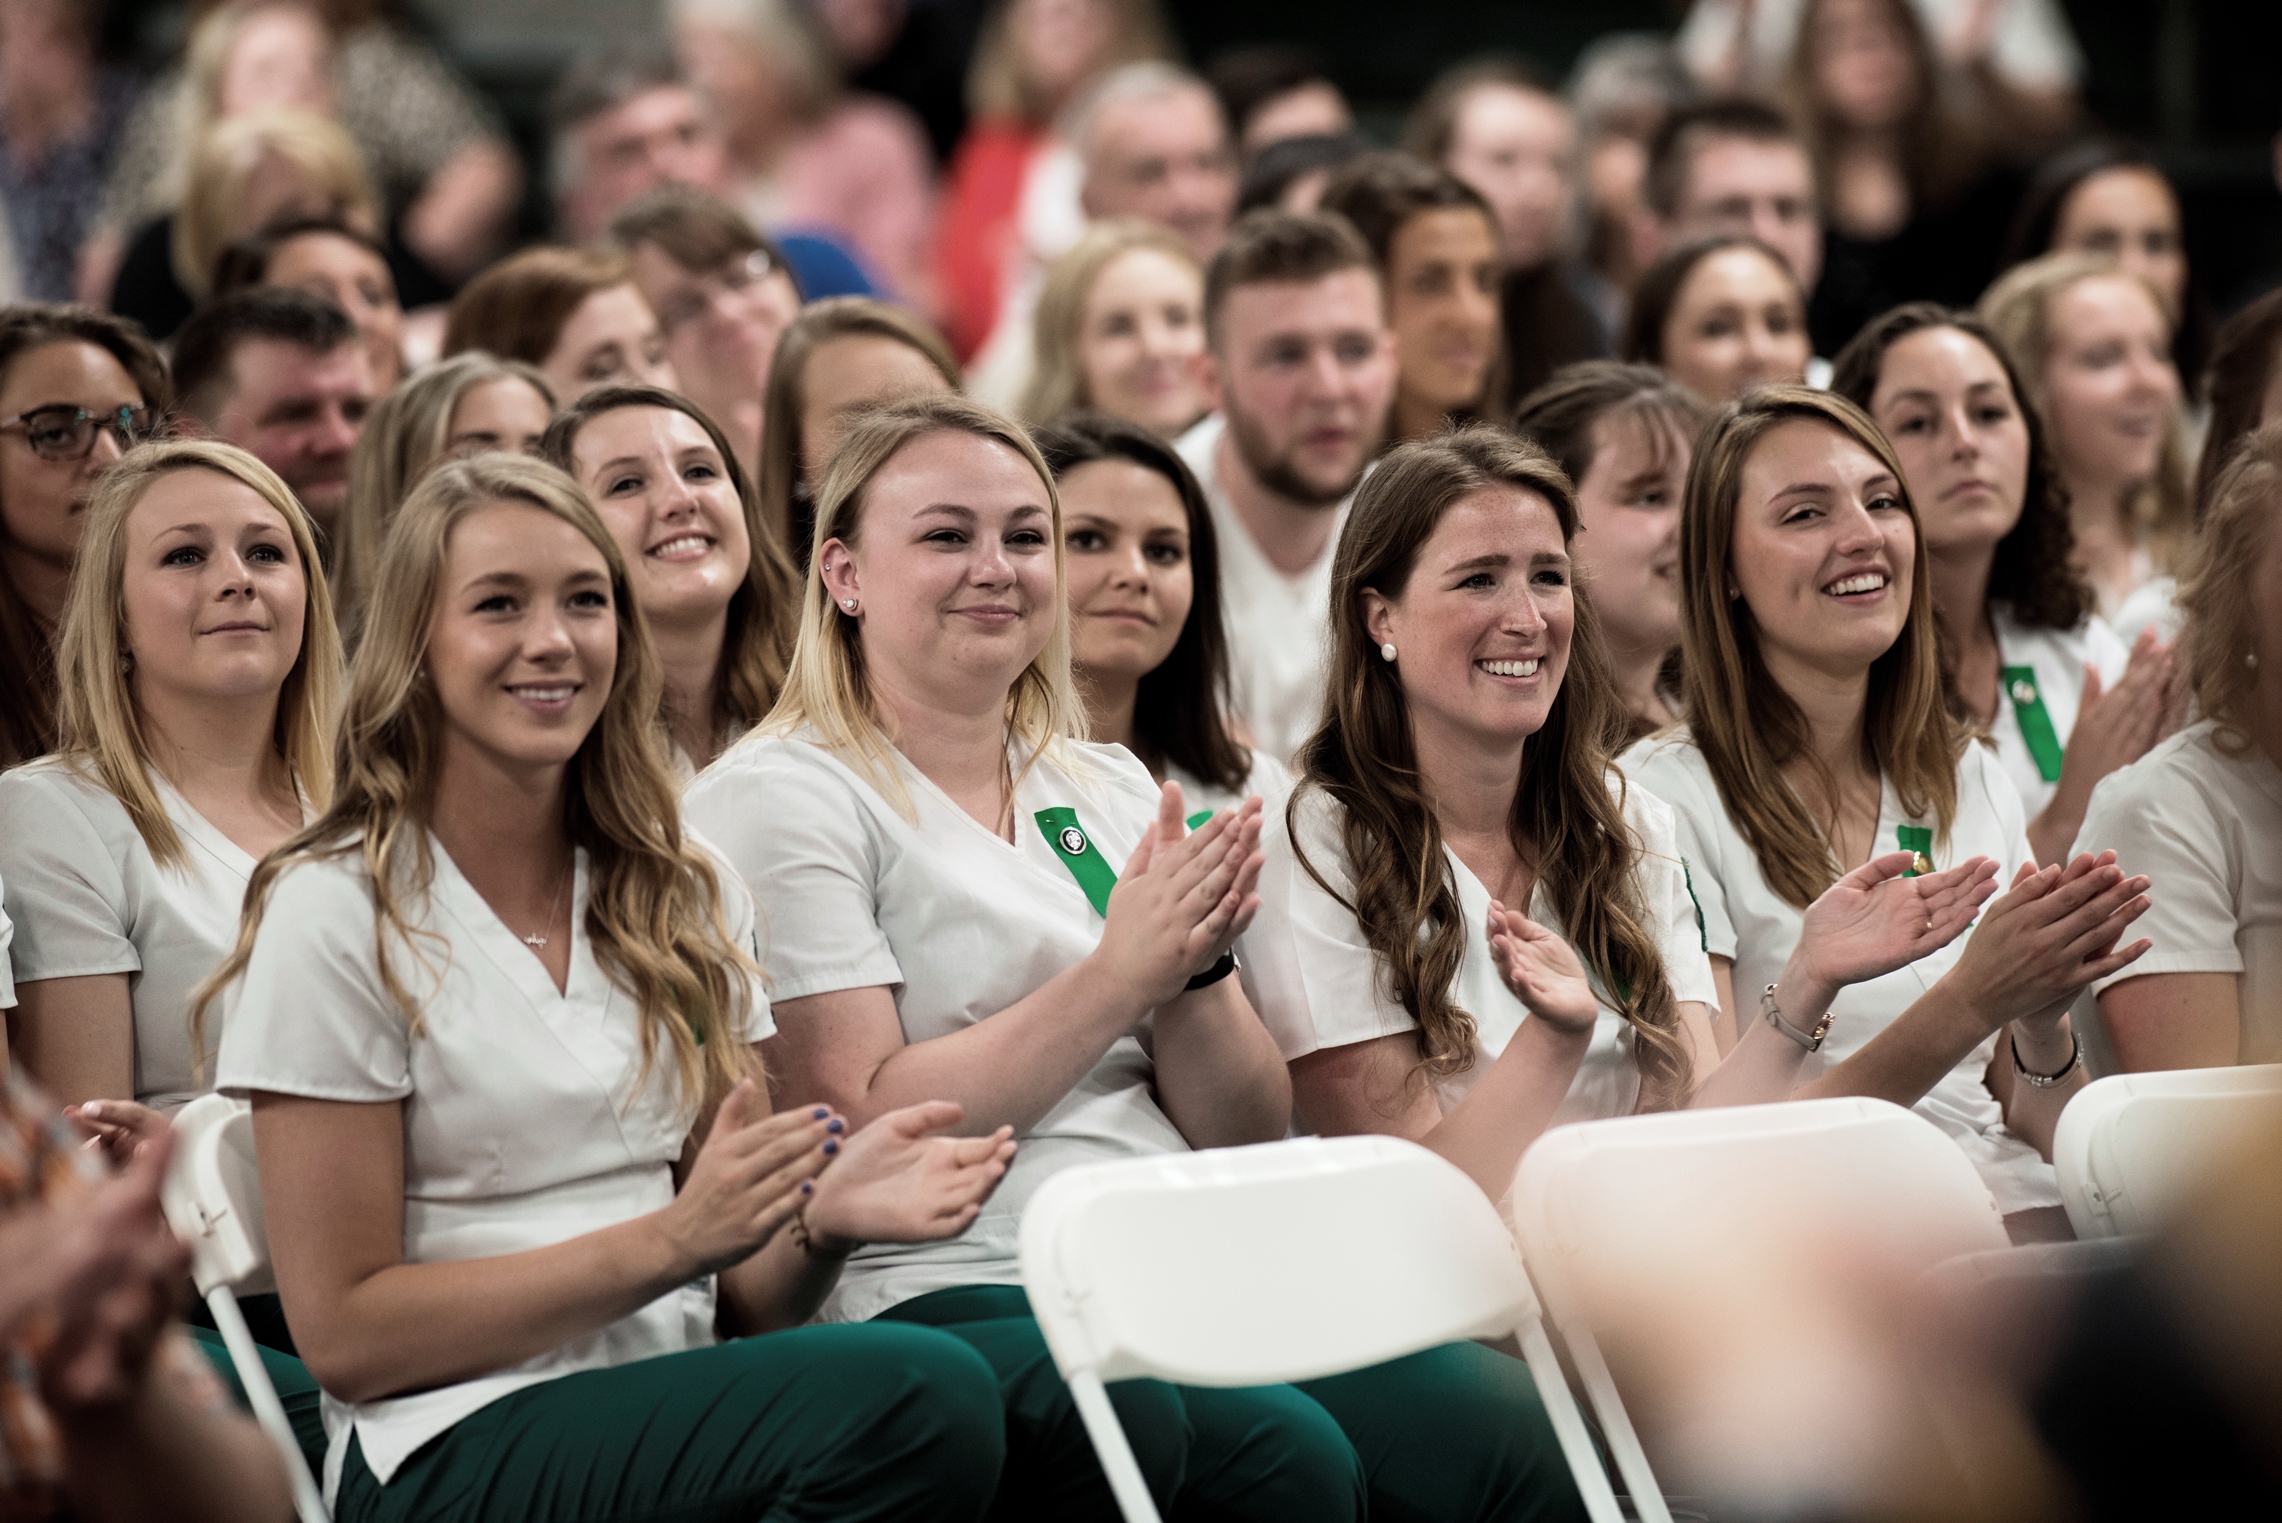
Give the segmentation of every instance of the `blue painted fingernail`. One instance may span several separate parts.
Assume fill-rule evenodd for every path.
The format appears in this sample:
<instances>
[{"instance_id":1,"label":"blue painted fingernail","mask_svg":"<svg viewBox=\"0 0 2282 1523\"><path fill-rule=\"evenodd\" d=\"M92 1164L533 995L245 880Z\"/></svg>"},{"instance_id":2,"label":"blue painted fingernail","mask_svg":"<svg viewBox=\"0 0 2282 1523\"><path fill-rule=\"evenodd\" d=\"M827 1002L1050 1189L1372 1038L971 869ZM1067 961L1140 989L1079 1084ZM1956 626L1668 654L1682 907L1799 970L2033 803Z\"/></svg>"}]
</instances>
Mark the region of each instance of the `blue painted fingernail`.
<instances>
[{"instance_id":1,"label":"blue painted fingernail","mask_svg":"<svg viewBox=\"0 0 2282 1523\"><path fill-rule=\"evenodd\" d=\"M823 1150L828 1156L836 1154L839 1150L839 1145L837 1141L828 1139L823 1146Z\"/></svg>"},{"instance_id":2,"label":"blue painted fingernail","mask_svg":"<svg viewBox=\"0 0 2282 1523\"><path fill-rule=\"evenodd\" d=\"M800 1185L800 1190L803 1195L808 1195L812 1194L813 1188L812 1182L808 1181L802 1181Z\"/></svg>"},{"instance_id":3,"label":"blue painted fingernail","mask_svg":"<svg viewBox=\"0 0 2282 1523\"><path fill-rule=\"evenodd\" d=\"M812 1119L817 1120L825 1120L830 1113L828 1108L819 1106L812 1110Z\"/></svg>"},{"instance_id":4,"label":"blue painted fingernail","mask_svg":"<svg viewBox=\"0 0 2282 1523\"><path fill-rule=\"evenodd\" d=\"M845 1129L845 1122L839 1118L833 1118L827 1125L827 1132L834 1134L842 1133Z\"/></svg>"}]
</instances>

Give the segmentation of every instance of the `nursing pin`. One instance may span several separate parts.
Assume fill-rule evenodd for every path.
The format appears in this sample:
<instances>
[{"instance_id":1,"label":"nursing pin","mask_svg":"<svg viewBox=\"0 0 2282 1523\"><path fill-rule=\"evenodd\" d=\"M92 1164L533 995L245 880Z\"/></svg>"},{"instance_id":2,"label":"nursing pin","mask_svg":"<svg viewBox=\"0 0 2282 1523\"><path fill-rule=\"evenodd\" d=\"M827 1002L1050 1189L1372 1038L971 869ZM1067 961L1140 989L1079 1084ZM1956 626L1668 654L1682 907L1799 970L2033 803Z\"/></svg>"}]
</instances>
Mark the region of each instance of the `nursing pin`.
<instances>
[{"instance_id":1,"label":"nursing pin","mask_svg":"<svg viewBox=\"0 0 2282 1523\"><path fill-rule=\"evenodd\" d=\"M1074 825L1063 827L1059 834L1059 844L1065 853L1073 856L1082 854L1087 848L1088 842L1083 830Z\"/></svg>"},{"instance_id":2,"label":"nursing pin","mask_svg":"<svg viewBox=\"0 0 2282 1523\"><path fill-rule=\"evenodd\" d=\"M2023 678L2014 680L2010 688L2010 695L2017 704L2025 706L2036 702L2038 697L2037 689L2034 683Z\"/></svg>"},{"instance_id":3,"label":"nursing pin","mask_svg":"<svg viewBox=\"0 0 2282 1523\"><path fill-rule=\"evenodd\" d=\"M1927 854L1921 851L1913 852L1913 873L1922 876L1931 874L1934 870L1934 866Z\"/></svg>"}]
</instances>

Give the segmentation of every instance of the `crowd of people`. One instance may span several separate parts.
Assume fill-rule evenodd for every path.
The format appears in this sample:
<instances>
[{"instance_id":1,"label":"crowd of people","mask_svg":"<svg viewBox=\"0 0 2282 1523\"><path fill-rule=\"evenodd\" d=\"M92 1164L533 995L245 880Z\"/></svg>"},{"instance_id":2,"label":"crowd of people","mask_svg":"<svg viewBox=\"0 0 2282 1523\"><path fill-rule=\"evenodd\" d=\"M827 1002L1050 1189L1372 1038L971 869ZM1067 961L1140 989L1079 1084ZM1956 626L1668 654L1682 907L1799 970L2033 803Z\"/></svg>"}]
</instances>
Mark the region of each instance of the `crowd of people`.
<instances>
[{"instance_id":1,"label":"crowd of people","mask_svg":"<svg viewBox=\"0 0 2282 1523\"><path fill-rule=\"evenodd\" d=\"M1364 138L1336 81L1299 49L1249 48L1188 71L1152 0L1001 0L975 40L964 113L944 100L919 7L671 0L657 38L615 39L560 80L548 122L553 240L509 249L526 174L491 106L370 0L208 3L175 70L142 85L97 65L91 6L26 0L0 17L0 164L14 300L0 315L0 1348L0 1517L283 1519L286 1471L235 1402L217 1335L177 1320L185 1256L158 1210L175 1109L215 1090L250 1102L277 1294L248 1308L311 1466L341 1520L1113 1517L1109 1491L1023 1291L1017 1228L1042 1181L1083 1163L1334 1133L1416 1140L1499 1198L1548 1126L1642 1112L1856 1094L1909 1106L1956 1142L2020 1243L2066 1238L2051 1140L2088 1073L2282 1062L2282 465L2282 292L2216 321L2184 259L2179 198L2153 158L2082 121L2067 31L2045 3L1701 0L1678 36L1605 39L1562 88L1515 60L1463 61L1420 96L1396 150ZM1238 1391L1121 1381L1109 1395L1167 1517L1561 1519L1583 1509L1527 1370L1503 1351L1463 1342L1329 1378Z\"/></svg>"}]
</instances>

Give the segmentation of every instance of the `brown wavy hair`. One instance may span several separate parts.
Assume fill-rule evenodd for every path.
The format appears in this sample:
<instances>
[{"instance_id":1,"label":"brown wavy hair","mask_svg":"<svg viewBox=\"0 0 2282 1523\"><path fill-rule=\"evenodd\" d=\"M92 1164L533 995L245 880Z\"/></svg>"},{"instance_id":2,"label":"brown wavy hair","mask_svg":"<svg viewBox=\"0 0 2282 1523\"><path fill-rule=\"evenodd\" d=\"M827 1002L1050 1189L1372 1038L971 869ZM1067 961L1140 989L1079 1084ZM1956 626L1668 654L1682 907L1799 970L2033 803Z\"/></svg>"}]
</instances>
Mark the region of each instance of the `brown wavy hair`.
<instances>
[{"instance_id":1,"label":"brown wavy hair","mask_svg":"<svg viewBox=\"0 0 2282 1523\"><path fill-rule=\"evenodd\" d=\"M1892 473L1914 531L1909 612L1899 637L1871 666L1863 731L1864 761L1892 785L1903 808L1914 817L1935 816L1937 838L1946 839L1956 813L1956 773L1969 734L1951 712L1945 688L1921 530L1900 464L1875 424L1848 399L1804 386L1770 384L1723 408L1699 441L1687 481L1681 528L1682 687L1690 731L1713 777L1727 814L1750 845L1770 888L1795 907L1804 908L1842 875L1824 823L1815 819L1780 769L1802 758L1820 774L1804 715L1765 667L1753 614L1742 599L1728 596L1744 468L1765 435L1787 422L1810 422L1835 430L1872 453ZM1831 778L1819 776L1826 796L1834 794Z\"/></svg>"},{"instance_id":2,"label":"brown wavy hair","mask_svg":"<svg viewBox=\"0 0 2282 1523\"><path fill-rule=\"evenodd\" d=\"M1452 1002L1449 992L1463 962L1467 932L1426 779L1419 770L1404 691L1394 668L1383 661L1365 625L1362 592L1400 595L1435 527L1459 500L1493 486L1519 490L1550 505L1568 543L1578 530L1570 481L1541 448L1484 425L1395 448L1361 486L1333 557L1331 677L1324 718L1296 758L1301 779L1285 812L1294 835L1303 796L1318 791L1339 807L1343 850L1353 870L1353 910L1389 989L1418 1024L1422 1070L1436 1078L1465 1070L1473 1062L1475 1016ZM1693 1078L1675 1001L1632 872L1642 849L1624 820L1608 743L1619 701L1609 675L1588 591L1574 588L1575 623L1567 672L1544 725L1525 747L1508 826L1515 848L1537 871L1569 943L1600 980L1635 1033L1645 1108L1684 1102ZM1302 850L1299 863L1325 891L1338 895Z\"/></svg>"},{"instance_id":3,"label":"brown wavy hair","mask_svg":"<svg viewBox=\"0 0 2282 1523\"><path fill-rule=\"evenodd\" d=\"M2240 443L2260 425L2265 394L2282 344L2282 289L2265 294L2236 312L2218 329L2202 384L2210 415L2195 484L2195 508L2199 523L2215 496L2216 482Z\"/></svg>"},{"instance_id":4,"label":"brown wavy hair","mask_svg":"<svg viewBox=\"0 0 2282 1523\"><path fill-rule=\"evenodd\" d=\"M448 722L427 672L428 639L450 537L458 525L483 508L504 503L535 508L575 527L607 563L617 635L617 666L601 713L568 766L563 824L571 844L588 852L590 884L584 925L598 964L638 1005L643 1073L664 1049L687 1105L760 1071L747 1043L717 1039L741 1020L758 969L733 941L722 913L722 885L712 857L683 834L678 791L657 723L663 676L616 543L578 485L554 466L495 452L445 464L420 481L390 526L336 744L334 797L319 819L262 860L248 883L236 946L194 998L194 1030L202 1024L214 997L243 973L280 876L303 862L353 859L370 880L379 978L415 1037L422 1030L421 1006L398 973L391 942L419 957L417 942L435 938L416 929L403 904L428 892L434 869L427 831Z\"/></svg>"},{"instance_id":5,"label":"brown wavy hair","mask_svg":"<svg viewBox=\"0 0 2282 1523\"><path fill-rule=\"evenodd\" d=\"M2198 715L2216 722L2215 744L2230 755L2242 755L2252 743L2245 727L2257 674L2244 658L2254 654L2253 633L2261 618L2252 585L2278 513L2282 511L2282 419L2252 430L2239 441L2211 488L2200 533L2190 552L2180 585L2179 603L2186 616L2181 639Z\"/></svg>"}]
</instances>

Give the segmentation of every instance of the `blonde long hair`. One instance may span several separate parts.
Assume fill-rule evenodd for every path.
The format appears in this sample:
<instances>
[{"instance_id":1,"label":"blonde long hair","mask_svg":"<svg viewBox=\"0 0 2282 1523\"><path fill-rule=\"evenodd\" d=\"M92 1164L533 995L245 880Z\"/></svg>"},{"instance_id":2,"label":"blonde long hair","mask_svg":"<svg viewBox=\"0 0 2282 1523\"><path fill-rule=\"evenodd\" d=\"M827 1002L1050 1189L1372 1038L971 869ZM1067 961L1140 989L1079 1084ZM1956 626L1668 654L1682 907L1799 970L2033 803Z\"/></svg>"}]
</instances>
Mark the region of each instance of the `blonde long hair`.
<instances>
[{"instance_id":1,"label":"blonde long hair","mask_svg":"<svg viewBox=\"0 0 2282 1523\"><path fill-rule=\"evenodd\" d=\"M320 819L262 861L249 883L236 946L195 998L194 1024L245 969L279 876L300 863L354 858L369 876L380 981L416 1037L422 1028L421 1009L388 953L392 941L419 955L405 897L426 894L435 870L426 829L441 763L446 718L427 670L429 635L450 538L460 523L486 507L503 504L535 508L576 528L608 565L618 644L617 668L601 713L568 766L564 830L590 860L585 927L598 964L638 1004L643 1073L663 1050L669 1054L685 1101L719 1092L759 1069L745 1042L721 1039L743 1016L757 968L735 945L722 914L722 885L712 859L682 833L676 785L655 720L662 686L661 666L630 590L625 562L595 509L567 474L534 459L492 453L441 466L416 487L390 528L340 730L335 797Z\"/></svg>"},{"instance_id":2,"label":"blonde long hair","mask_svg":"<svg viewBox=\"0 0 2282 1523\"><path fill-rule=\"evenodd\" d=\"M271 107L217 120L200 135L190 151L183 196L172 227L170 249L173 272L185 291L199 299L209 294L218 258L231 242L253 231L243 212L248 188L263 163L273 155L293 165L318 201L296 203L295 212L336 218L372 237L383 232L379 201L354 138L332 117L293 107Z\"/></svg>"},{"instance_id":3,"label":"blonde long hair","mask_svg":"<svg viewBox=\"0 0 2282 1523\"><path fill-rule=\"evenodd\" d=\"M1045 646L1015 680L1007 695L1006 724L1028 753L1024 767L1086 733L1085 711L1072 677L1069 614L1059 590L1067 581L1060 505L1052 474L1024 429L989 408L954 394L929 394L882 407L853 424L826 473L817 503L816 546L835 538L852 547L859 543L866 490L883 467L906 446L935 432L955 432L1007 446L1035 469L1049 504L1057 591L1051 634ZM781 735L809 727L826 748L850 761L901 813L914 813L866 672L859 621L836 606L824 584L820 555L810 555L794 651L782 691L762 730Z\"/></svg>"},{"instance_id":4,"label":"blonde long hair","mask_svg":"<svg viewBox=\"0 0 2282 1523\"><path fill-rule=\"evenodd\" d=\"M1166 227L1136 218L1115 218L1093 223L1079 241L1048 266L1033 317L1034 368L1020 405L1021 417L1032 426L1049 421L1075 409L1098 405L1088 394L1083 364L1085 307L1097 282L1110 264L1130 251L1147 250L1161 254L1192 272L1197 285L1197 319L1201 324L1203 273L1187 243Z\"/></svg>"},{"instance_id":5,"label":"blonde long hair","mask_svg":"<svg viewBox=\"0 0 2282 1523\"><path fill-rule=\"evenodd\" d=\"M342 655L313 525L292 492L270 468L241 448L213 440L170 440L144 444L128 452L103 475L91 497L58 646L60 755L94 778L121 803L157 863L174 867L186 861L184 846L154 786L152 754L132 688L124 599L127 521L148 490L163 477L193 470L206 470L250 488L284 519L306 581L301 648L279 691L271 738L290 780L311 808L323 809L332 798L332 737L341 701Z\"/></svg>"},{"instance_id":6,"label":"blonde long hair","mask_svg":"<svg viewBox=\"0 0 2282 1523\"><path fill-rule=\"evenodd\" d=\"M1902 808L1912 817L1934 816L1937 839L1946 839L1956 814L1957 770L1968 736L1947 705L1922 532L1902 468L1880 430L1854 403L1805 386L1759 387L1720 412L1699 440L1685 488L1680 550L1684 713L1730 818L1749 844L1770 887L1792 906L1804 908L1842 875L1824 824L1815 819L1780 769L1802 757L1820 773L1803 713L1766 668L1754 618L1742 598L1730 598L1734 538L1745 467L1764 436L1785 423L1803 421L1830 427L1867 450L1891 473L1912 523L1913 563L1908 615L1897 639L1871 666L1863 728L1864 762L1892 784ZM1822 776L1825 797L1834 796L1833 779Z\"/></svg>"},{"instance_id":7,"label":"blonde long hair","mask_svg":"<svg viewBox=\"0 0 2282 1523\"><path fill-rule=\"evenodd\" d=\"M2179 590L2179 603L2186 616L2181 642L2199 716L2216 722L2215 745L2230 754L2241 755L2252 745L2247 728L2256 685L2254 633L2262 617L2255 598L2254 581L2282 504L2282 420L2261 426L2243 437L2212 485L2199 535L2188 555Z\"/></svg>"}]
</instances>

